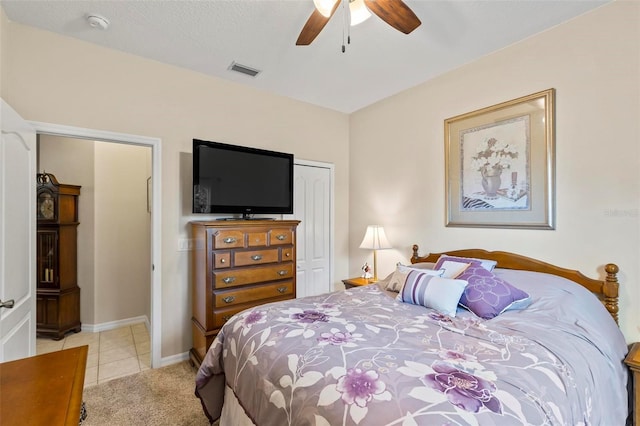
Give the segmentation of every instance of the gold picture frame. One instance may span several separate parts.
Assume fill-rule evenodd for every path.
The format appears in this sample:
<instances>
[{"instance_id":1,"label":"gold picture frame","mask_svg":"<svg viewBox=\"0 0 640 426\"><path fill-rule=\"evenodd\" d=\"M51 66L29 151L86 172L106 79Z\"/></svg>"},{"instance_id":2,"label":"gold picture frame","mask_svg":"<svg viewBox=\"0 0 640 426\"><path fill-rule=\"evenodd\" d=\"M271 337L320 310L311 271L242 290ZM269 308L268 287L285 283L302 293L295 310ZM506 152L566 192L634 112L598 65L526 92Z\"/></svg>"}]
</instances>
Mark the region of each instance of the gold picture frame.
<instances>
[{"instance_id":1,"label":"gold picture frame","mask_svg":"<svg viewBox=\"0 0 640 426\"><path fill-rule=\"evenodd\" d=\"M555 178L554 143L555 136L554 117L555 88L546 90L444 120L445 123L446 227L483 227L506 228L555 229L554 218L555 213L554 182Z\"/></svg>"}]
</instances>

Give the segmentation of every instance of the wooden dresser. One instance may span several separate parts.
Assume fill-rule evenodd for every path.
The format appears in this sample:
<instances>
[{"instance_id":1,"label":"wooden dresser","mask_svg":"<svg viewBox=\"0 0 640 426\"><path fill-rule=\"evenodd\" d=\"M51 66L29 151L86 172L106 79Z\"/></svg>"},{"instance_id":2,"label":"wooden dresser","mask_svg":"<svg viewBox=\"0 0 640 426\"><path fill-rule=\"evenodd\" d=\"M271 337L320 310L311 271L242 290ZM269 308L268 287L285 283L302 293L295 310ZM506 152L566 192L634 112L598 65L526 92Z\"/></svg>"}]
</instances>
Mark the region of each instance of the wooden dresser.
<instances>
[{"instance_id":1,"label":"wooden dresser","mask_svg":"<svg viewBox=\"0 0 640 426\"><path fill-rule=\"evenodd\" d=\"M192 317L193 347L190 352L191 359L197 366L201 363L209 347L225 322L235 314L247 308L270 302L296 298L296 228L300 221L250 220L229 221L191 222L193 243L192 270Z\"/></svg>"},{"instance_id":2,"label":"wooden dresser","mask_svg":"<svg viewBox=\"0 0 640 426\"><path fill-rule=\"evenodd\" d=\"M0 425L7 426L47 425L52 426L78 426L81 412L88 345L79 347L53 352L0 364Z\"/></svg>"}]
</instances>

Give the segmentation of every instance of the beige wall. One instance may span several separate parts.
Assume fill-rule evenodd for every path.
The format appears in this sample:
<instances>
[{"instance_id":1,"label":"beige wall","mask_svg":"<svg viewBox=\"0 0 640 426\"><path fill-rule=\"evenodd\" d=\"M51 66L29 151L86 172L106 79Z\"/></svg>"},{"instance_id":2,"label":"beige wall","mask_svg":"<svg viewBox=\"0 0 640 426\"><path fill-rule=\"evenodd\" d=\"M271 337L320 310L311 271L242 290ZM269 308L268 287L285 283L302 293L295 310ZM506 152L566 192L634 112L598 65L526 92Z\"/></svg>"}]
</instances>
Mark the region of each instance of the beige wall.
<instances>
[{"instance_id":1,"label":"beige wall","mask_svg":"<svg viewBox=\"0 0 640 426\"><path fill-rule=\"evenodd\" d=\"M95 237L95 302L96 308L95 323L100 324L142 316L150 317L151 248L150 229L150 214L147 210L147 179L151 174L150 160L151 148L147 147L101 142L97 142L95 148L95 220L96 224Z\"/></svg>"},{"instance_id":2,"label":"beige wall","mask_svg":"<svg viewBox=\"0 0 640 426\"><path fill-rule=\"evenodd\" d=\"M369 253L357 248L367 224L382 223L395 250L379 252L379 275L390 273L396 261L408 261L413 243L419 244L423 254L459 248L478 248L512 251L582 271L593 277L604 277L603 265L610 262L619 264L621 289L620 324L628 342L640 340L638 305L640 298L640 234L639 230L640 182L640 3L618 1L512 46L353 114L350 121L351 137L350 189L351 199L350 221L351 275L356 274ZM453 228L445 227L444 119L542 90L556 88L556 187L557 226L555 231Z\"/></svg>"},{"instance_id":3,"label":"beige wall","mask_svg":"<svg viewBox=\"0 0 640 426\"><path fill-rule=\"evenodd\" d=\"M5 85L4 70L4 65L6 61L6 53L8 50L9 37L7 27L8 25L6 15L0 6L0 88Z\"/></svg>"},{"instance_id":4,"label":"beige wall","mask_svg":"<svg viewBox=\"0 0 640 426\"><path fill-rule=\"evenodd\" d=\"M245 87L219 79L126 54L6 21L6 16L2 12L0 27L1 48L0 95L21 115L28 120L160 138L162 153L162 256L161 357L167 357L187 352L191 345L189 261L188 252L178 252L178 240L188 236L187 222L193 219L183 208L186 193L181 178L187 176L192 137L294 153L297 158L327 162L335 164L335 281L339 280L348 274L348 212L349 122L347 115Z\"/></svg>"},{"instance_id":5,"label":"beige wall","mask_svg":"<svg viewBox=\"0 0 640 426\"><path fill-rule=\"evenodd\" d=\"M46 172L54 174L60 183L76 185L81 186L78 202L78 214L79 218L78 233L78 246L77 271L78 285L81 289L80 318L83 325L90 324L95 324L95 290L94 277L95 273L94 238L95 221L94 212L95 179L94 174L94 161L95 151L93 142L47 135L40 135L38 141L38 172Z\"/></svg>"},{"instance_id":6,"label":"beige wall","mask_svg":"<svg viewBox=\"0 0 640 426\"><path fill-rule=\"evenodd\" d=\"M59 137L50 135L39 135L39 170L53 173L61 183L82 185L79 202L78 251L78 284L81 289L81 321L84 326L99 326L112 322L143 316L150 318L150 214L147 210L146 197L146 180L151 174L151 149L146 147Z\"/></svg>"}]
</instances>

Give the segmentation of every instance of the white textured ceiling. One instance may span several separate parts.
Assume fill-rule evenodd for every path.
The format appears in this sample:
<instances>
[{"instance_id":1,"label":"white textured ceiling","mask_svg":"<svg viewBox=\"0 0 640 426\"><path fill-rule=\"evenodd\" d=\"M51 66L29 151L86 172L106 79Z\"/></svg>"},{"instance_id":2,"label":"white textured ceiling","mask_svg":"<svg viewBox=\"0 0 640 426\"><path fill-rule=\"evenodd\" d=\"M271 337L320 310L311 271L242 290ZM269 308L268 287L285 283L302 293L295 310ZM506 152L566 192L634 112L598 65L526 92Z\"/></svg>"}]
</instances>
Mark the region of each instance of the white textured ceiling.
<instances>
[{"instance_id":1,"label":"white textured ceiling","mask_svg":"<svg viewBox=\"0 0 640 426\"><path fill-rule=\"evenodd\" d=\"M404 0L423 23L409 35L400 33L375 16L351 29L351 43L342 54L344 19L340 8L310 46L295 46L295 40L314 7L312 0L151 0L71 1L1 0L0 4L10 20L200 72L339 111L349 113L415 85L584 13L609 1L571 0L473 0ZM109 19L112 25L105 31L90 28L84 17L89 13L97 13ZM233 61L263 71L254 78L227 69Z\"/></svg>"}]
</instances>

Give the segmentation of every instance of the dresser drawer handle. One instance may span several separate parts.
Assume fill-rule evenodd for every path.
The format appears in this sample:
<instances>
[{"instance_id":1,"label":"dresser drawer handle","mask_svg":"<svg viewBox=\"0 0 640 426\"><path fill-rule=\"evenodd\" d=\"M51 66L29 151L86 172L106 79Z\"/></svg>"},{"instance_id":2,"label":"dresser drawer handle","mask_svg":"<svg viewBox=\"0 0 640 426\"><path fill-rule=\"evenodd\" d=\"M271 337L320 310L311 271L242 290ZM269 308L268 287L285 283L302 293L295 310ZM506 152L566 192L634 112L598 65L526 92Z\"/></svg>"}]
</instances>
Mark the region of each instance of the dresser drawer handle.
<instances>
[{"instance_id":1,"label":"dresser drawer handle","mask_svg":"<svg viewBox=\"0 0 640 426\"><path fill-rule=\"evenodd\" d=\"M236 279L236 278L232 276L230 277L226 277L222 280L225 284L229 284L234 282Z\"/></svg>"},{"instance_id":2,"label":"dresser drawer handle","mask_svg":"<svg viewBox=\"0 0 640 426\"><path fill-rule=\"evenodd\" d=\"M237 239L234 237L226 237L228 238L224 238L223 242L227 244L231 244L237 242Z\"/></svg>"},{"instance_id":3,"label":"dresser drawer handle","mask_svg":"<svg viewBox=\"0 0 640 426\"><path fill-rule=\"evenodd\" d=\"M232 317L229 315L224 315L222 319L226 322Z\"/></svg>"},{"instance_id":4,"label":"dresser drawer handle","mask_svg":"<svg viewBox=\"0 0 640 426\"><path fill-rule=\"evenodd\" d=\"M276 239L282 241L286 239L286 235L282 234L278 234L276 237Z\"/></svg>"},{"instance_id":5,"label":"dresser drawer handle","mask_svg":"<svg viewBox=\"0 0 640 426\"><path fill-rule=\"evenodd\" d=\"M285 255L286 257L290 257L291 255L290 251L289 253L288 251Z\"/></svg>"},{"instance_id":6,"label":"dresser drawer handle","mask_svg":"<svg viewBox=\"0 0 640 426\"><path fill-rule=\"evenodd\" d=\"M235 299L235 297L233 296L226 296L228 297L224 297L223 300L226 303L232 303Z\"/></svg>"},{"instance_id":7,"label":"dresser drawer handle","mask_svg":"<svg viewBox=\"0 0 640 426\"><path fill-rule=\"evenodd\" d=\"M286 270L280 270L276 273L280 276L284 276L288 274L288 271Z\"/></svg>"},{"instance_id":8,"label":"dresser drawer handle","mask_svg":"<svg viewBox=\"0 0 640 426\"><path fill-rule=\"evenodd\" d=\"M255 255L251 256L251 259L255 261L258 261L262 259L263 257L260 255Z\"/></svg>"},{"instance_id":9,"label":"dresser drawer handle","mask_svg":"<svg viewBox=\"0 0 640 426\"><path fill-rule=\"evenodd\" d=\"M280 287L276 289L278 290L277 291L280 293L285 293L287 291L287 287Z\"/></svg>"},{"instance_id":10,"label":"dresser drawer handle","mask_svg":"<svg viewBox=\"0 0 640 426\"><path fill-rule=\"evenodd\" d=\"M224 264L225 262L226 264L226 259L222 258L220 261L220 263Z\"/></svg>"}]
</instances>

